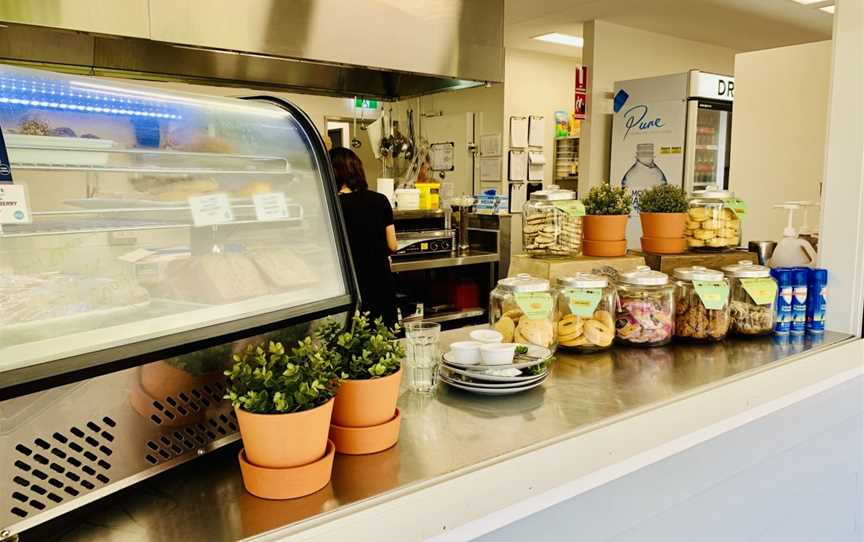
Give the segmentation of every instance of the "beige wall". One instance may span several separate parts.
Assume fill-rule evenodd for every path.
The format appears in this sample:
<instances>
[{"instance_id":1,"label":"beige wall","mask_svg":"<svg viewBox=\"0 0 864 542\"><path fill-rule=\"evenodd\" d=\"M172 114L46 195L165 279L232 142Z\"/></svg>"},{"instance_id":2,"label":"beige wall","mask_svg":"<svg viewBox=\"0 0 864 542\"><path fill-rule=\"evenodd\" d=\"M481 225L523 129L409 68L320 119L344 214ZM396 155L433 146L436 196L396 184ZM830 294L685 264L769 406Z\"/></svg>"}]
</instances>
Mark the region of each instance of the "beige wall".
<instances>
[{"instance_id":1,"label":"beige wall","mask_svg":"<svg viewBox=\"0 0 864 542\"><path fill-rule=\"evenodd\" d=\"M730 185L737 195L748 203L749 213L742 232L745 240L775 240L781 236L786 222L786 212L772 209L772 205L795 200L818 201L823 173L828 105L831 70L831 41L825 41L788 47L738 54L735 63L736 90L732 130L730 174ZM809 219L811 227L818 225L818 211L811 209Z\"/></svg>"},{"instance_id":2,"label":"beige wall","mask_svg":"<svg viewBox=\"0 0 864 542\"><path fill-rule=\"evenodd\" d=\"M612 117L612 91L616 81L671 74L695 69L724 74L733 74L735 50L635 29L598 20L584 24L585 47L583 53L583 62L589 66L588 119L583 123L580 153L580 194L585 194L590 187L608 181Z\"/></svg>"}]
</instances>

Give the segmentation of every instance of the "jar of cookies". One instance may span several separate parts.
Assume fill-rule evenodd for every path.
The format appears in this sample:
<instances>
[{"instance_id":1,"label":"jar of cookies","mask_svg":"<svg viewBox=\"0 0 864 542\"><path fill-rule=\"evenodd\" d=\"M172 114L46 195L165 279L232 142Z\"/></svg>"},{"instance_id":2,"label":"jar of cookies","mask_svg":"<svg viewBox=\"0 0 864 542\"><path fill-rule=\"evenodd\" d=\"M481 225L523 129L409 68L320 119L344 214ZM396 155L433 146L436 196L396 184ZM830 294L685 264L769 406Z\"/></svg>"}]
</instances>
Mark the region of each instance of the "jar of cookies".
<instances>
[{"instance_id":1,"label":"jar of cookies","mask_svg":"<svg viewBox=\"0 0 864 542\"><path fill-rule=\"evenodd\" d=\"M675 280L675 318L674 333L676 337L698 341L720 341L727 335L730 325L729 284L723 273L700 266L674 268L673 273Z\"/></svg>"},{"instance_id":2,"label":"jar of cookies","mask_svg":"<svg viewBox=\"0 0 864 542\"><path fill-rule=\"evenodd\" d=\"M566 258L580 255L582 251L582 218L585 213L583 204L576 199L574 190L561 190L557 185L551 185L548 189L533 192L523 207L522 213L523 227L523 248L527 254L537 257L551 257Z\"/></svg>"},{"instance_id":3,"label":"jar of cookies","mask_svg":"<svg viewBox=\"0 0 864 542\"><path fill-rule=\"evenodd\" d=\"M616 316L616 340L622 344L651 347L664 345L671 341L674 329L674 317L675 309L674 286L670 284L668 275L645 266L638 266L634 271L621 273L616 288L617 293Z\"/></svg>"},{"instance_id":4,"label":"jar of cookies","mask_svg":"<svg viewBox=\"0 0 864 542\"><path fill-rule=\"evenodd\" d=\"M735 333L743 335L764 335L772 333L775 325L775 308L778 292L778 286L776 281L771 275L769 267L755 264L749 261L741 261L736 264L721 268L730 280L730 300L731 330Z\"/></svg>"},{"instance_id":5,"label":"jar of cookies","mask_svg":"<svg viewBox=\"0 0 864 542\"><path fill-rule=\"evenodd\" d=\"M612 343L615 335L615 328L613 316L615 309L615 290L604 276L587 273L577 273L570 276L558 278L556 286L559 318L558 323L558 346L580 352L591 352L609 347Z\"/></svg>"},{"instance_id":6,"label":"jar of cookies","mask_svg":"<svg viewBox=\"0 0 864 542\"><path fill-rule=\"evenodd\" d=\"M527 345L531 344L554 350L557 342L557 313L556 300L548 280L534 277L525 274L501 279L490 295L490 322L493 328L503 334L503 342L514 342Z\"/></svg>"},{"instance_id":7,"label":"jar of cookies","mask_svg":"<svg viewBox=\"0 0 864 542\"><path fill-rule=\"evenodd\" d=\"M692 193L688 205L688 218L686 224L685 235L689 249L699 251L720 251L727 250L737 247L741 244L741 221L737 211L729 202L736 201L732 192L714 187Z\"/></svg>"}]
</instances>

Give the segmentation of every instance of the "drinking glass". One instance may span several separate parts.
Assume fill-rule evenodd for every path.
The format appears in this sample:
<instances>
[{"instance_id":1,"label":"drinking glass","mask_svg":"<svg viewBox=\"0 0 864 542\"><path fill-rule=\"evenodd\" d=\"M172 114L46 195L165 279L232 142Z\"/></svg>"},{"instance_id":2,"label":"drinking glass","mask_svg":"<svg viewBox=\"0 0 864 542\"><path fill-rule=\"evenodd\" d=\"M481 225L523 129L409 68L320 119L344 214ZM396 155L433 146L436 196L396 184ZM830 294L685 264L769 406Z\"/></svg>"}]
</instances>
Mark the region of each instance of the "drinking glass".
<instances>
[{"instance_id":1,"label":"drinking glass","mask_svg":"<svg viewBox=\"0 0 864 542\"><path fill-rule=\"evenodd\" d=\"M412 391L424 393L431 393L435 388L437 381L437 370L440 354L439 348L440 330L440 324L426 321L405 322L406 346L406 375L408 388Z\"/></svg>"}]
</instances>

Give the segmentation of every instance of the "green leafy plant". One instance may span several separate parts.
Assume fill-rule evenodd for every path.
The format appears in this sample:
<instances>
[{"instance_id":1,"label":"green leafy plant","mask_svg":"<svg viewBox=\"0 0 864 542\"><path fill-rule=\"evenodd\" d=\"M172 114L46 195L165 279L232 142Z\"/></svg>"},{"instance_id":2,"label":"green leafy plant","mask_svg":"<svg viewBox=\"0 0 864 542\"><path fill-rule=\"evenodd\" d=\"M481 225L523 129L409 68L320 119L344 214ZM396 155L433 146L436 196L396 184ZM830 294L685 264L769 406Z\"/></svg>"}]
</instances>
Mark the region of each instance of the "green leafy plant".
<instances>
[{"instance_id":1,"label":"green leafy plant","mask_svg":"<svg viewBox=\"0 0 864 542\"><path fill-rule=\"evenodd\" d=\"M272 341L258 346L249 346L242 353L234 355L232 368L224 372L230 381L225 398L230 400L234 406L253 413L270 414L299 412L312 409L325 403L335 396L340 381L334 354L326 346L315 342L308 336L288 352L282 343Z\"/></svg>"},{"instance_id":2,"label":"green leafy plant","mask_svg":"<svg viewBox=\"0 0 864 542\"><path fill-rule=\"evenodd\" d=\"M623 188L613 188L609 184L605 183L591 188L587 196L583 201L587 215L629 215L631 208L631 197L628 191Z\"/></svg>"},{"instance_id":3,"label":"green leafy plant","mask_svg":"<svg viewBox=\"0 0 864 542\"><path fill-rule=\"evenodd\" d=\"M682 188L667 184L665 185L657 185L643 191L639 192L636 198L636 206L641 212L652 213L682 213L687 211L688 207L686 193Z\"/></svg>"},{"instance_id":4,"label":"green leafy plant","mask_svg":"<svg viewBox=\"0 0 864 542\"><path fill-rule=\"evenodd\" d=\"M362 313L358 311L353 316L346 329L336 322L332 321L320 327L315 336L332 351L344 379L360 380L383 377L396 373L401 366L401 362L405 355L404 347L396 340L397 325L393 330L384 324L380 317L371 322L369 312Z\"/></svg>"},{"instance_id":5,"label":"green leafy plant","mask_svg":"<svg viewBox=\"0 0 864 542\"><path fill-rule=\"evenodd\" d=\"M165 360L169 365L193 375L203 375L223 371L231 364L232 343L224 344L192 352L184 355L178 356Z\"/></svg>"}]
</instances>

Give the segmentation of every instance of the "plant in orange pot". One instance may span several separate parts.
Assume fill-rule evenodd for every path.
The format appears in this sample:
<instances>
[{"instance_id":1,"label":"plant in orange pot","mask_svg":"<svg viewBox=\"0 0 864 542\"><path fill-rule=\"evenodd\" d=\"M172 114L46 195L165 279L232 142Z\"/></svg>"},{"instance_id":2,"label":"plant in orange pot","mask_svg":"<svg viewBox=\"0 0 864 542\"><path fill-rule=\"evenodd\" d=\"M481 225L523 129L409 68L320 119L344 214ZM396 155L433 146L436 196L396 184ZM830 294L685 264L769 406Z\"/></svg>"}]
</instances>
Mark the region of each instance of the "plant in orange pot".
<instances>
[{"instance_id":1,"label":"plant in orange pot","mask_svg":"<svg viewBox=\"0 0 864 542\"><path fill-rule=\"evenodd\" d=\"M583 201L585 208L586 215L583 219L583 254L590 256L597 256L604 257L625 255L627 247L626 236L626 230L627 222L631 208L631 195L625 188L613 188L607 183L592 188L587 197Z\"/></svg>"},{"instance_id":2,"label":"plant in orange pot","mask_svg":"<svg viewBox=\"0 0 864 542\"><path fill-rule=\"evenodd\" d=\"M642 248L644 252L660 254L676 254L685 252L687 245L684 235L687 218L688 204L686 194L682 188L667 184L655 186L639 193L636 199L637 208L639 209L643 235L641 239Z\"/></svg>"},{"instance_id":3,"label":"plant in orange pot","mask_svg":"<svg viewBox=\"0 0 864 542\"><path fill-rule=\"evenodd\" d=\"M289 350L280 342L271 342L256 346L250 345L243 352L234 355L233 367L225 373L229 381L226 397L234 406L244 447L239 456L244 485L250 493L262 498L281 499L301 497L322 489L329 481L335 453L335 445L328 441L329 426L339 379L335 356L328 348L307 337Z\"/></svg>"},{"instance_id":4,"label":"plant in orange pot","mask_svg":"<svg viewBox=\"0 0 864 542\"><path fill-rule=\"evenodd\" d=\"M331 321L318 330L317 337L336 357L343 378L336 396L330 432L330 437L339 453L350 454L363 454L379 452L394 445L398 439L400 424L400 413L396 407L402 376L401 363L405 353L403 347L396 339L395 330L388 327L380 318L372 322L368 313L361 313L357 311L345 329L337 323Z\"/></svg>"}]
</instances>

